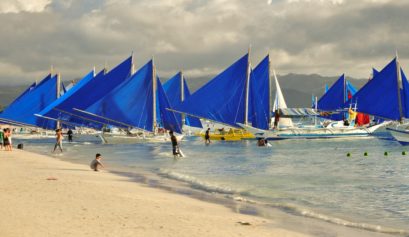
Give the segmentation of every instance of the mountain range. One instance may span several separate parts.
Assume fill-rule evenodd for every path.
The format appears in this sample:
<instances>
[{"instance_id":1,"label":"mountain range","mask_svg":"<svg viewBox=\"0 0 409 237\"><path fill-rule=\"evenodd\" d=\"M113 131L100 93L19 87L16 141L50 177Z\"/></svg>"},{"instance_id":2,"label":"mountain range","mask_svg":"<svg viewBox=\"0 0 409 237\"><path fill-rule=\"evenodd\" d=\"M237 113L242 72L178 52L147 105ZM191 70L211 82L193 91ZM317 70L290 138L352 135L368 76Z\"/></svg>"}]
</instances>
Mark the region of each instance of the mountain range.
<instances>
[{"instance_id":1,"label":"mountain range","mask_svg":"<svg viewBox=\"0 0 409 237\"><path fill-rule=\"evenodd\" d=\"M306 75L302 74L295 74L291 73L286 75L278 75L277 77L287 103L288 107L311 107L311 99L312 95L319 97L323 95L325 88L325 84L332 85L339 77L328 77L315 74ZM0 106L4 107L10 103L29 86L27 85L22 85L18 86L0 86ZM191 92L193 93L208 81L209 81L211 77L198 77L194 78L186 78L188 84ZM368 80L363 79L346 78L357 88L362 87ZM275 85L273 81L273 88L273 92L275 92ZM67 85L69 81L63 83ZM165 78L162 82L166 81Z\"/></svg>"}]
</instances>

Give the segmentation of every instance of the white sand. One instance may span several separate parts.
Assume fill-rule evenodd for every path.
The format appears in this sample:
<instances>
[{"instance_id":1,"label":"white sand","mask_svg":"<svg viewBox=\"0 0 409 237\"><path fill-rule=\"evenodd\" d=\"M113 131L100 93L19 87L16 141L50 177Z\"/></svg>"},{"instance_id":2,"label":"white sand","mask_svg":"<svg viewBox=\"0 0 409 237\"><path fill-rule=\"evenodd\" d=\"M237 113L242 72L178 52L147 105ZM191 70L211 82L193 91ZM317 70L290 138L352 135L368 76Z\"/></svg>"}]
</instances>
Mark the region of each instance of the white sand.
<instances>
[{"instance_id":1,"label":"white sand","mask_svg":"<svg viewBox=\"0 0 409 237\"><path fill-rule=\"evenodd\" d=\"M273 221L253 216L235 213L227 207L202 201L186 196L180 195L149 187L133 182L129 178L115 175L108 172L95 172L90 170L88 166L61 161L54 158L18 150L11 152L0 151L0 237L91 236L173 236L177 237L208 236L307 236L297 232L274 227ZM242 225L237 222L248 222L252 225ZM46 180L52 177L58 180Z\"/></svg>"}]
</instances>

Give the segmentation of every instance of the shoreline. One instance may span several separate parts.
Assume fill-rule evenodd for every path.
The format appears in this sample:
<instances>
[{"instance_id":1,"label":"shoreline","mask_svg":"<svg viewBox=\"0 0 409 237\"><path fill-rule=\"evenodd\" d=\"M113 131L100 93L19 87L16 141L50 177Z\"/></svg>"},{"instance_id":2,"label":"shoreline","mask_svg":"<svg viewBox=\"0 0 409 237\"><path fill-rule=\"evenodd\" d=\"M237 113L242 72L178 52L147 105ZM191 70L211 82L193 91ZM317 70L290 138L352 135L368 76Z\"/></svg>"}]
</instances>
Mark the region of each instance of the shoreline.
<instances>
[{"instance_id":1,"label":"shoreline","mask_svg":"<svg viewBox=\"0 0 409 237\"><path fill-rule=\"evenodd\" d=\"M254 216L235 213L226 207L139 184L126 177L113 174L105 171L99 172L91 171L87 166L54 159L50 157L15 149L13 152L0 151L0 207L2 211L0 215L0 236L86 236L90 235L115 236L236 236L244 235L251 236L309 236L298 232L273 227L273 221Z\"/></svg>"},{"instance_id":2,"label":"shoreline","mask_svg":"<svg viewBox=\"0 0 409 237\"><path fill-rule=\"evenodd\" d=\"M209 194L205 198L203 192L195 191L197 195L185 194L186 190L169 189L169 186L161 187L153 181L143 176L136 178L108 171L96 172L90 170L88 166L58 159L52 156L38 154L19 150L11 152L0 151L0 178L0 187L7 186L5 182L11 174L21 175L17 179L17 186L23 182L26 173L21 170L29 170L36 178L32 188L48 191L42 195L51 195L58 199L63 195L74 196L89 193L86 191L92 190L92 196L105 197L115 203L118 195L127 197L116 208L128 214L122 218L120 213L117 214L119 220L111 220L107 225L117 224L115 235L126 236L128 232L134 234L143 234L147 236L155 236L158 232L160 235L179 236L189 233L185 236L238 236L242 234L253 236L314 236L318 235L355 236L392 236L384 234L339 226L305 217L292 216L278 210L268 214L269 218L264 218L265 214L255 213L248 203L232 200L225 200L221 197L215 197ZM135 198L145 201L144 214L150 217L151 211L161 209L165 198L168 211L162 214L172 218L164 219L161 214L156 218L151 219L149 228L144 227L136 228L132 231L122 232L121 224L128 223L132 220L136 223L144 224L141 216L129 214L129 207L136 204L132 202ZM104 219L109 217L106 212L116 213L117 210L106 210L102 216L94 208L94 213L98 218L85 211L77 210L78 212L70 213L66 218L74 217L81 213L86 215L87 222L81 221L75 225L91 226L94 222L99 226L100 216ZM16 219L20 219L25 216L21 209L27 209L22 203L4 206L8 200L13 200L19 193L15 193L6 200L0 195L1 208L12 213L18 205ZM104 200L90 199L86 195L81 197L80 201L70 207L76 209L83 202L93 206L97 203L106 207ZM37 210L36 215L42 215L49 219L56 213L48 213L48 203L43 203L44 199L40 199L44 209ZM65 191L43 190L50 183L69 188ZM0 224L0 236L10 236L5 228L11 223ZM189 207L180 214L180 203L189 203ZM45 236L40 234L27 233L23 231L16 235L25 237L24 233L30 236ZM64 212L66 201L62 201L58 207ZM4 172L5 164L10 166L10 172ZM45 176L55 177L59 180L47 180ZM102 228L103 232L90 232L94 234L102 234L108 231ZM75 232L75 236L83 236L85 232ZM99 188L89 187L89 182L95 185ZM191 221L193 223L182 223L174 218L187 222ZM64 232L55 232L55 234L64 236ZM61 181L68 181L68 184L60 185ZM50 205L55 208L56 202L51 202ZM174 227L172 228L164 228L165 224ZM30 193L30 202L32 197L37 195ZM135 213L139 213L140 209L136 207ZM22 172L11 172L16 169ZM25 196L21 201L27 201ZM198 211L203 211L203 217ZM6 214L2 219L8 218ZM145 195L141 196L141 190ZM52 223L42 225L54 225ZM151 226L157 221L157 225ZM65 228L71 229L69 225ZM12 157L7 157L8 153ZM196 226L196 229L190 226Z\"/></svg>"}]
</instances>

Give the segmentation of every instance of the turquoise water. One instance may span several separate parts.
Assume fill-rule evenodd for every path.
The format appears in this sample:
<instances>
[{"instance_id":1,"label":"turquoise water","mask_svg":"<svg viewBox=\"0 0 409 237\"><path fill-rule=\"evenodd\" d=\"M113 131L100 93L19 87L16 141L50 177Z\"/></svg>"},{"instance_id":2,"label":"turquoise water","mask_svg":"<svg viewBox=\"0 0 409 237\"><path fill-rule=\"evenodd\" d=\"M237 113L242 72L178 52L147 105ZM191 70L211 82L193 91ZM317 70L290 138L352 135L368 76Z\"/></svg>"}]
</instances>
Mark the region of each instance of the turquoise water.
<instances>
[{"instance_id":1,"label":"turquoise water","mask_svg":"<svg viewBox=\"0 0 409 237\"><path fill-rule=\"evenodd\" d=\"M71 144L64 143L66 152L57 158L69 161L88 164L97 152L103 155L103 162L112 170L140 173L147 172L157 175L162 179L182 182L195 189L222 194L226 197L249 201L265 207L278 208L294 215L315 218L338 224L378 231L409 233L409 151L406 156L401 153L409 149L392 140L383 133L380 137L353 139L294 140L274 141L271 147L257 147L255 141L229 142L215 142L207 147L200 138L190 137L180 145L187 158L173 160L170 144L103 145L94 137L84 137ZM40 153L49 154L53 146L53 140L24 141L25 149ZM368 156L364 156L364 152L368 152ZM383 152L389 152L386 157ZM346 153L352 154L349 158Z\"/></svg>"}]
</instances>

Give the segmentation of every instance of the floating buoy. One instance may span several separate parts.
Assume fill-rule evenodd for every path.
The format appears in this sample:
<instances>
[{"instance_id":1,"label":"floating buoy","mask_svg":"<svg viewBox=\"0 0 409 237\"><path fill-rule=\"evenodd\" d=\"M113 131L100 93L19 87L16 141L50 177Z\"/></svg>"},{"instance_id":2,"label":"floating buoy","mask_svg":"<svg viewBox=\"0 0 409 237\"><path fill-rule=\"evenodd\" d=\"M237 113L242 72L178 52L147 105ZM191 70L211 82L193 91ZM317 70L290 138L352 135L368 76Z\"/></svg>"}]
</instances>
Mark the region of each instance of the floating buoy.
<instances>
[{"instance_id":1,"label":"floating buoy","mask_svg":"<svg viewBox=\"0 0 409 237\"><path fill-rule=\"evenodd\" d=\"M368 152L364 152L364 156L368 156Z\"/></svg>"},{"instance_id":2,"label":"floating buoy","mask_svg":"<svg viewBox=\"0 0 409 237\"><path fill-rule=\"evenodd\" d=\"M386 150L384 153L384 156L388 156L388 152Z\"/></svg>"},{"instance_id":3,"label":"floating buoy","mask_svg":"<svg viewBox=\"0 0 409 237\"><path fill-rule=\"evenodd\" d=\"M406 155L406 151L402 151L402 155Z\"/></svg>"},{"instance_id":4,"label":"floating buoy","mask_svg":"<svg viewBox=\"0 0 409 237\"><path fill-rule=\"evenodd\" d=\"M346 155L348 156L346 157L350 157L351 155L352 154L348 152Z\"/></svg>"}]
</instances>

